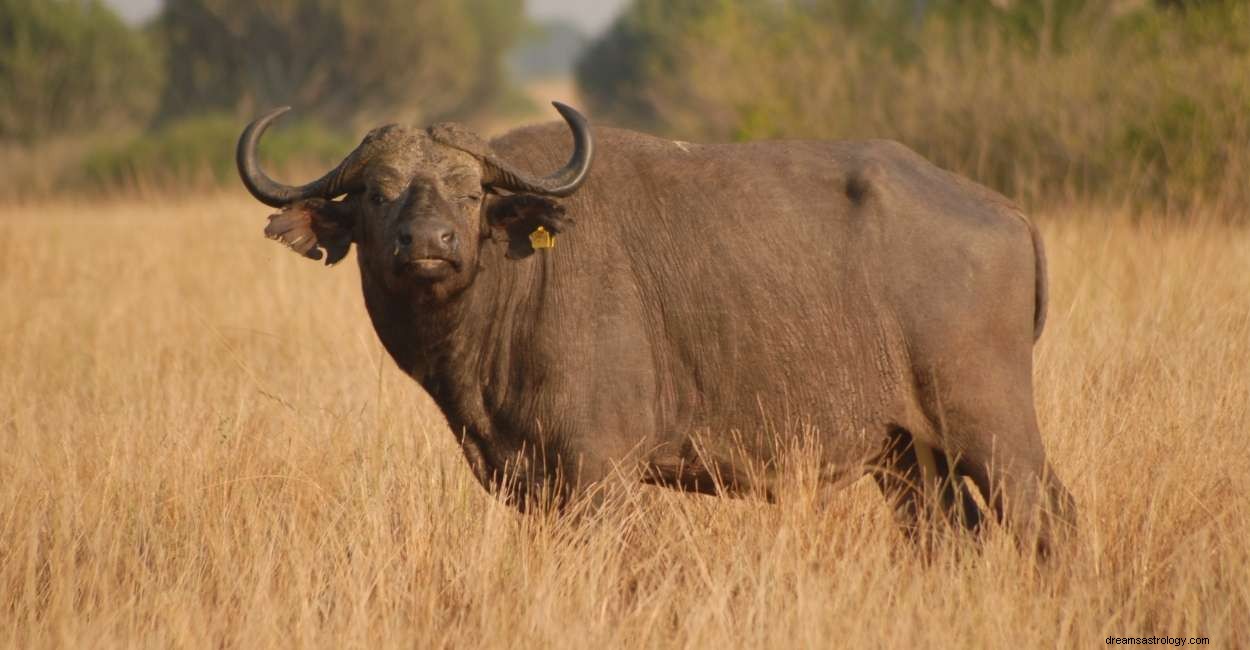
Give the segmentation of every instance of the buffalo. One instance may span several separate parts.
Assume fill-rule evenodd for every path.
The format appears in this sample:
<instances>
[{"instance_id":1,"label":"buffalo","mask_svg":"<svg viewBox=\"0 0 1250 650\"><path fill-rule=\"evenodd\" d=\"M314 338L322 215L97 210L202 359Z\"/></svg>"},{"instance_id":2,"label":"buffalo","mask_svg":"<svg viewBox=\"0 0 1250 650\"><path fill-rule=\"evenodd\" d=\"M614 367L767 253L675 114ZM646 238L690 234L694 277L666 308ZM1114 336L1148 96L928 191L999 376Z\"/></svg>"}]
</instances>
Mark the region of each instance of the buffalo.
<instances>
[{"instance_id":1,"label":"buffalo","mask_svg":"<svg viewBox=\"0 0 1250 650\"><path fill-rule=\"evenodd\" d=\"M540 505L561 508L618 478L705 493L771 495L783 470L777 460L789 436L813 435L820 479L835 488L871 474L913 539L933 520L976 532L990 516L1006 524L1023 545L1044 551L1075 516L1074 502L1046 459L1032 397L1032 350L1047 315L1046 262L1038 230L1009 200L890 141L784 141L694 145L615 128L591 127L577 110L556 102L564 122L520 128L487 142L457 123L420 128L392 124L375 129L335 168L306 186L282 185L261 171L255 149L264 131L286 108L267 113L246 127L238 143L236 164L251 195L279 210L264 232L310 258L336 264L355 244L366 308L382 344L400 369L417 381L442 410L474 475L487 490L524 509Z\"/></svg>"}]
</instances>

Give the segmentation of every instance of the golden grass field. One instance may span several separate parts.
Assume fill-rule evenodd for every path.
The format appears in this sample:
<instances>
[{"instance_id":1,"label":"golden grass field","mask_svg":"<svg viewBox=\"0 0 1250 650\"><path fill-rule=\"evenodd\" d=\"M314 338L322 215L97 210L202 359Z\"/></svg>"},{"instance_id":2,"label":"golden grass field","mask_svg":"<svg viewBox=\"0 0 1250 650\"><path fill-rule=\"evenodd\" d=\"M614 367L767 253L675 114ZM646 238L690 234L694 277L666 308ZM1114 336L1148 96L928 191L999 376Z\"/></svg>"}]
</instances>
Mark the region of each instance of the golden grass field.
<instances>
[{"instance_id":1,"label":"golden grass field","mask_svg":"<svg viewBox=\"0 0 1250 650\"><path fill-rule=\"evenodd\" d=\"M1052 461L1080 503L1080 534L1044 567L1018 552L1007 536L993 531L981 549L960 538L942 543L926 562L899 535L876 488L864 481L819 507L801 485L779 506L638 488L629 504L578 523L522 517L488 497L474 482L439 413L383 353L364 312L354 261L329 270L301 259L260 236L268 210L238 192L199 198L32 203L0 210L0 646L21 648L222 647L426 648L788 647L1102 647L1107 636L1209 636L1212 648L1248 647L1250 634L1250 229L1207 220L1188 226L1082 209L1039 215L1051 262L1052 316L1036 352L1037 402Z\"/></svg>"}]
</instances>

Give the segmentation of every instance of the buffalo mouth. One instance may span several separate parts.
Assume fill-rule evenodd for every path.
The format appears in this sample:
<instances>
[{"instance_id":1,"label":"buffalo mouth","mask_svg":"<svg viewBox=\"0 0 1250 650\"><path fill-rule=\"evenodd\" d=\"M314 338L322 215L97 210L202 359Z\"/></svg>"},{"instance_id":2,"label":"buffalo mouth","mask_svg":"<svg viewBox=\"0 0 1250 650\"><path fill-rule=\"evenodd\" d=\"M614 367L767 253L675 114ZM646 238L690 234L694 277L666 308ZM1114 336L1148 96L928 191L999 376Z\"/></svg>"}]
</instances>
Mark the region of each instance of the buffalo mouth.
<instances>
[{"instance_id":1,"label":"buffalo mouth","mask_svg":"<svg viewBox=\"0 0 1250 650\"><path fill-rule=\"evenodd\" d=\"M459 268L459 261L443 257L422 257L408 259L401 263L398 272L403 276L423 280L439 280L454 274Z\"/></svg>"}]
</instances>

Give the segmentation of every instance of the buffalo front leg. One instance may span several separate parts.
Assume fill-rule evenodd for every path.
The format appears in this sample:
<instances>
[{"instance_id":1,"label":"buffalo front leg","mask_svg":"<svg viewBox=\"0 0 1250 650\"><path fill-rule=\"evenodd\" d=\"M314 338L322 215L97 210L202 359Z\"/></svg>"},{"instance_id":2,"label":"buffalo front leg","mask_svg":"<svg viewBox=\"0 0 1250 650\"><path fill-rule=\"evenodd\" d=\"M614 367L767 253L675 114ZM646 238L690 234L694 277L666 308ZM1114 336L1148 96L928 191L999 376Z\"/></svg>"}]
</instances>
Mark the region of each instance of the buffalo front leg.
<instances>
[{"instance_id":1,"label":"buffalo front leg","mask_svg":"<svg viewBox=\"0 0 1250 650\"><path fill-rule=\"evenodd\" d=\"M896 520L907 537L916 543L927 547L934 524L942 522L954 530L979 531L981 523L981 511L967 486L945 453L941 450L915 440L908 431L898 428L890 430L886 448L871 474L887 500L893 507Z\"/></svg>"},{"instance_id":2,"label":"buffalo front leg","mask_svg":"<svg viewBox=\"0 0 1250 650\"><path fill-rule=\"evenodd\" d=\"M609 505L615 506L629 500L640 481L641 467L635 454L626 449L614 454L590 444L578 444L579 438L572 436L558 436L546 444L527 445L509 454L502 464L502 471L495 471L489 480L483 482L489 492L524 513L553 515L578 521L593 519Z\"/></svg>"}]
</instances>

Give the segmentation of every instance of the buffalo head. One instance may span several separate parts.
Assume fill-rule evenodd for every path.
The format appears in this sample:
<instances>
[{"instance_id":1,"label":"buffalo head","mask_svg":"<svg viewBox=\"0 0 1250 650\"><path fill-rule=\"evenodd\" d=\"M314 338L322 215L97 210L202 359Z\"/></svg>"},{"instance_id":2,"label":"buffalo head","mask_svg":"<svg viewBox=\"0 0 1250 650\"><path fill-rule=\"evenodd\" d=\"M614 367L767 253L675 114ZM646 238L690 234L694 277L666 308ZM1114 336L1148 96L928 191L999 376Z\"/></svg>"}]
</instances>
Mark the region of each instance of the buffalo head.
<instances>
[{"instance_id":1,"label":"buffalo head","mask_svg":"<svg viewBox=\"0 0 1250 650\"><path fill-rule=\"evenodd\" d=\"M244 184L259 201L283 210L271 217L265 233L312 259L325 259L329 265L343 259L352 243L357 244L362 272L392 291L445 298L470 285L476 272L481 241L493 237L510 241L509 257L520 257L531 252L524 237L540 226L556 233L571 223L551 197L566 197L574 193L587 178L593 156L593 140L585 118L570 106L554 103L573 133L574 151L566 166L547 177L533 178L498 157L484 141L458 124L441 124L423 130L390 124L373 130L338 166L317 180L297 188L273 181L259 168L256 145L268 126L289 108L275 109L246 126L237 146L237 165Z\"/></svg>"}]
</instances>

